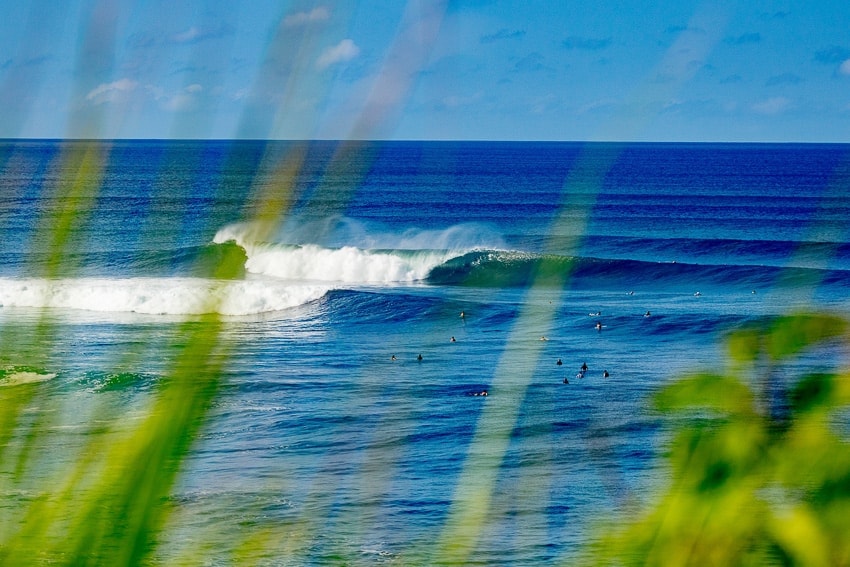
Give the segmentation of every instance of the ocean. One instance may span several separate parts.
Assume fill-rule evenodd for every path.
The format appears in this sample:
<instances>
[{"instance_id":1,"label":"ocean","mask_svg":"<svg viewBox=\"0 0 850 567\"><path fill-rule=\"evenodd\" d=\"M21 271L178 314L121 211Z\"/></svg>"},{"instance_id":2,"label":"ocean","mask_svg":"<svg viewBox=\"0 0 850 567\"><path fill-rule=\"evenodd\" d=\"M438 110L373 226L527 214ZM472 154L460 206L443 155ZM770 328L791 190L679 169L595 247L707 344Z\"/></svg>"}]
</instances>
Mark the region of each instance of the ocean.
<instances>
[{"instance_id":1,"label":"ocean","mask_svg":"<svg viewBox=\"0 0 850 567\"><path fill-rule=\"evenodd\" d=\"M50 399L51 432L35 450L43 464L37 475L61 475L104 403L119 408L128 421L139 415L168 372L187 324L203 325L205 313L220 313L227 353L221 388L170 497L173 513L155 557L165 563L189 548L215 564L228 562L213 546L197 546L253 524L279 526L280 546L267 564L439 564L446 549L461 549L467 565L539 565L565 562L594 536L597 521L614 516L629 502L647 500L664 481L665 419L647 407L652 392L692 371L727 369L726 332L780 315L814 309L850 315L850 146L823 144L704 144L449 142L117 141L0 140L0 314L4 386L42 381ZM794 372L840 366L846 351L800 357ZM27 494L6 481L3 525ZM227 258L241 259L225 278L218 266Z\"/></svg>"}]
</instances>

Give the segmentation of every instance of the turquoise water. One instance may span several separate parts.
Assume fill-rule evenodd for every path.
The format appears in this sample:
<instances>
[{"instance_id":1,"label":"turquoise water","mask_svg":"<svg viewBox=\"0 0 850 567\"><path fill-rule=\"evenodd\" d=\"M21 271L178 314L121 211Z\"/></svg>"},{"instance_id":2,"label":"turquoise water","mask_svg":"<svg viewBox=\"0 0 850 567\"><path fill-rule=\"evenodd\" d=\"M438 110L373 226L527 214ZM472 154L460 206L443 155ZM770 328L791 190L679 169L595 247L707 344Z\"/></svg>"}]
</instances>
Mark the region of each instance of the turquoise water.
<instances>
[{"instance_id":1,"label":"turquoise water","mask_svg":"<svg viewBox=\"0 0 850 567\"><path fill-rule=\"evenodd\" d=\"M75 430L106 397L132 417L167 371L184 322L208 311L211 293L225 319L226 386L173 494L177 513L163 557L201 533L227 533L232 525L255 520L307 523L307 535L279 564L322 564L339 553L357 564L418 564L450 530L467 496L483 486L491 498L469 562L492 565L548 564L569 557L591 533L592 522L632 497L644 498L665 476L658 459L665 443L664 422L645 405L653 390L693 369L725 367L722 335L739 326L791 311L815 308L847 313L850 263L849 147L837 145L466 143L112 142L5 141L0 147L0 255L0 320L6 330L4 362L9 367L34 367L50 383L65 434L47 452L77 443ZM44 228L69 195L61 160L72 149L101 150L105 165L97 196L80 202L64 255L52 265ZM246 258L240 279L221 282L211 278L218 260L235 249ZM256 224L268 201L284 196L285 214L271 230ZM830 352L800 360L806 369L839 364L846 353ZM37 332L46 317L55 331L47 338Z\"/></svg>"}]
</instances>

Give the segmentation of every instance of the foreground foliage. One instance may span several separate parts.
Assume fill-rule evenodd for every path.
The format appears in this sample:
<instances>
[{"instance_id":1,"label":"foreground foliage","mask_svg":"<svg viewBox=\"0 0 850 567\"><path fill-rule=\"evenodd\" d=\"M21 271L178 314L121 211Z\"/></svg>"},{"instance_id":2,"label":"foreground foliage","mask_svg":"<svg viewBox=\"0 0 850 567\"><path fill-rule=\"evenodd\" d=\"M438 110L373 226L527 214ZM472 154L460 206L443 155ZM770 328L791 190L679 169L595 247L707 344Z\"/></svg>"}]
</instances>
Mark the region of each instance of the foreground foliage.
<instances>
[{"instance_id":1,"label":"foreground foliage","mask_svg":"<svg viewBox=\"0 0 850 567\"><path fill-rule=\"evenodd\" d=\"M819 371L796 377L793 366L796 356L827 357L838 351L847 337L848 323L836 316L807 314L779 318L764 325L740 330L729 336L730 372L726 374L699 373L670 384L654 397L655 408L673 420L674 434L667 457L671 480L650 510L619 527L609 526L590 552L591 564L651 565L850 565L850 447L847 442L850 377L844 372Z\"/></svg>"}]
</instances>

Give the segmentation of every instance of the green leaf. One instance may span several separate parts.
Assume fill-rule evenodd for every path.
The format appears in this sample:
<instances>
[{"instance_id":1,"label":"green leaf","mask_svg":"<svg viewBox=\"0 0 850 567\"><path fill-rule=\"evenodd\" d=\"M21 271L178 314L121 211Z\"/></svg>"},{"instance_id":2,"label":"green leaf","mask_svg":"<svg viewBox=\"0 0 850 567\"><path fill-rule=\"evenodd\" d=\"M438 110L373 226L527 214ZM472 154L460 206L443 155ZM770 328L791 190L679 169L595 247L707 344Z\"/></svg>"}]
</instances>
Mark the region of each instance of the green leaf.
<instances>
[{"instance_id":1,"label":"green leaf","mask_svg":"<svg viewBox=\"0 0 850 567\"><path fill-rule=\"evenodd\" d=\"M753 412L753 393L749 387L736 378L727 376L707 373L702 373L683 379L664 388L656 394L653 401L656 409L661 411L674 410L681 410L687 408L705 408L733 414Z\"/></svg>"},{"instance_id":2,"label":"green leaf","mask_svg":"<svg viewBox=\"0 0 850 567\"><path fill-rule=\"evenodd\" d=\"M766 347L768 355L774 360L781 360L798 353L802 350L824 340L835 338L847 333L847 322L843 319L836 316L823 314L806 314L804 315L793 315L776 319L766 336Z\"/></svg>"}]
</instances>

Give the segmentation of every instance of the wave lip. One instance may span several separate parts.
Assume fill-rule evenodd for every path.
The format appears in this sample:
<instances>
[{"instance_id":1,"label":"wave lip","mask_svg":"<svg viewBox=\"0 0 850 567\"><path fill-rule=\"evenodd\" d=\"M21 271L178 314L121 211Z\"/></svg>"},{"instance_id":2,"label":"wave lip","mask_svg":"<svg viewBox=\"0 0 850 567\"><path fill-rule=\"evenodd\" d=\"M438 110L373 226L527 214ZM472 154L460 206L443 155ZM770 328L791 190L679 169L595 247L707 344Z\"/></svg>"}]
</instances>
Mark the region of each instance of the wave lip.
<instances>
[{"instance_id":1,"label":"wave lip","mask_svg":"<svg viewBox=\"0 0 850 567\"><path fill-rule=\"evenodd\" d=\"M250 273L288 281L354 284L360 283L371 284L411 283L425 280L434 268L453 258L464 254L467 250L457 251L442 249L367 249L351 246L332 248L311 243L302 244L271 243L259 241L257 227L250 224L233 224L220 229L213 240L217 244L234 243L244 249L247 256L245 270Z\"/></svg>"},{"instance_id":2,"label":"wave lip","mask_svg":"<svg viewBox=\"0 0 850 567\"><path fill-rule=\"evenodd\" d=\"M319 299L329 290L329 286L311 285L285 285L279 282L259 281L227 281L185 277L181 278L129 278L125 279L87 278L53 280L39 279L14 279L0 278L0 307L52 308L107 312L117 312L159 315L199 315L213 313L232 316L259 314L283 310Z\"/></svg>"},{"instance_id":3,"label":"wave lip","mask_svg":"<svg viewBox=\"0 0 850 567\"><path fill-rule=\"evenodd\" d=\"M248 259L245 266L248 272L288 280L319 282L360 283L408 283L424 280L433 268L455 255L451 253L438 251L373 251L350 247L333 249L312 245L297 246L287 245L253 245L248 252Z\"/></svg>"}]
</instances>

